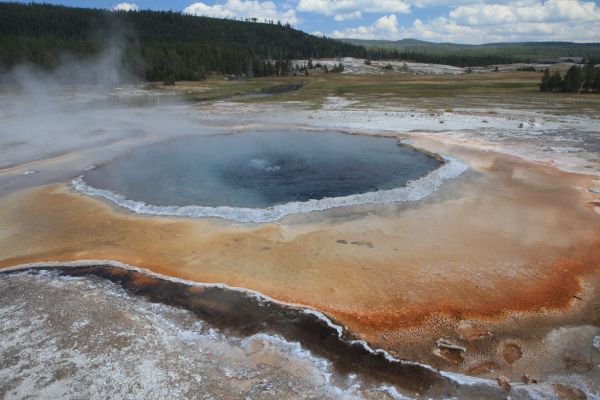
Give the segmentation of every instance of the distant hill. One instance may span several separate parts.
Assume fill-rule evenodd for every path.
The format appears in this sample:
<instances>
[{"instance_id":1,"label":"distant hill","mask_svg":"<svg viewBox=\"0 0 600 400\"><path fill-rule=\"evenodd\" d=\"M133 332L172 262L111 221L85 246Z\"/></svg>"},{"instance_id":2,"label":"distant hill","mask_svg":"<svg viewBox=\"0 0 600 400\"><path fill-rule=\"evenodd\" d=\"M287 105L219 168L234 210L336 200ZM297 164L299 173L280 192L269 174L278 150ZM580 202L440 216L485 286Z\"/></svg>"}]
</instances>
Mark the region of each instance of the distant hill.
<instances>
[{"instance_id":1,"label":"distant hill","mask_svg":"<svg viewBox=\"0 0 600 400\"><path fill-rule=\"evenodd\" d=\"M76 8L43 4L4 3L0 3L0 68L8 68L21 63L32 63L48 69L54 68L65 53L77 58L97 54L111 42L122 48L126 65L146 80L181 79L200 79L205 72L214 71L229 74L251 73L258 76L284 73L287 68L288 60L297 58L346 56L365 57L367 53L364 47L325 38L320 38L278 23L261 23L191 16L173 12L140 11L136 12L118 12L101 9Z\"/></svg>"},{"instance_id":2,"label":"distant hill","mask_svg":"<svg viewBox=\"0 0 600 400\"><path fill-rule=\"evenodd\" d=\"M600 43L547 42L521 42L491 43L476 45L449 43L436 43L413 39L404 39L396 41L376 40L342 39L343 42L365 46L373 56L377 57L378 51L383 58L391 53L395 52L407 55L414 54L444 57L462 57L466 59L487 58L497 57L499 61L516 62L533 62L541 59L563 57L583 57L587 60L600 61Z\"/></svg>"}]
</instances>

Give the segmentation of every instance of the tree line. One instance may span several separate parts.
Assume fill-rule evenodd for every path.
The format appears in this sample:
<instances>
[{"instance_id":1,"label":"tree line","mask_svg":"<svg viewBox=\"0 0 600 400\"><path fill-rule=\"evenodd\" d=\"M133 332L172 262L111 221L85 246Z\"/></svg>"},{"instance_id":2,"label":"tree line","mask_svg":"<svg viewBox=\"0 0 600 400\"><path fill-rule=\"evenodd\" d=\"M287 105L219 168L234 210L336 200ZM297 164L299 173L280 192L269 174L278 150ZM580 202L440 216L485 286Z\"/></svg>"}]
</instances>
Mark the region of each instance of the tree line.
<instances>
[{"instance_id":1,"label":"tree line","mask_svg":"<svg viewBox=\"0 0 600 400\"><path fill-rule=\"evenodd\" d=\"M563 77L558 70L551 74L549 69L545 70L540 83L540 90L547 92L591 92L600 93L600 68L595 68L594 64L590 63L582 67L574 65L570 67Z\"/></svg>"},{"instance_id":2,"label":"tree line","mask_svg":"<svg viewBox=\"0 0 600 400\"><path fill-rule=\"evenodd\" d=\"M175 12L151 11L130 12L80 8L44 4L0 3L0 70L9 69L19 64L30 63L49 70L58 66L66 55L76 60L99 54L110 44L121 49L123 65L137 76L148 81L198 80L213 72L224 74L258 77L293 73L290 60L295 59L350 57L380 60L409 60L417 62L444 64L463 67L513 63L521 60L506 54L491 54L459 51L437 52L421 50L364 47L327 38L314 36L280 23L261 23L251 18L246 20L220 19L187 15ZM551 91L562 90L553 85Z\"/></svg>"},{"instance_id":3,"label":"tree line","mask_svg":"<svg viewBox=\"0 0 600 400\"><path fill-rule=\"evenodd\" d=\"M521 61L514 57L500 54L470 53L458 50L453 52L440 53L410 50L404 50L384 48L368 48L368 58L374 60L409 60L415 62L450 65L459 67L482 66L487 66L497 64L509 64Z\"/></svg>"},{"instance_id":4,"label":"tree line","mask_svg":"<svg viewBox=\"0 0 600 400\"><path fill-rule=\"evenodd\" d=\"M121 47L124 65L143 79L150 81L167 80L200 80L209 72L240 75L263 76L287 74L291 72L291 59L338 57L348 56L362 58L368 55L364 47L307 34L288 25L192 16L175 12L153 11L130 12L80 8L42 4L0 3L0 68L7 69L22 63L31 63L47 69L54 69L65 55L82 59L99 53L109 44Z\"/></svg>"}]
</instances>

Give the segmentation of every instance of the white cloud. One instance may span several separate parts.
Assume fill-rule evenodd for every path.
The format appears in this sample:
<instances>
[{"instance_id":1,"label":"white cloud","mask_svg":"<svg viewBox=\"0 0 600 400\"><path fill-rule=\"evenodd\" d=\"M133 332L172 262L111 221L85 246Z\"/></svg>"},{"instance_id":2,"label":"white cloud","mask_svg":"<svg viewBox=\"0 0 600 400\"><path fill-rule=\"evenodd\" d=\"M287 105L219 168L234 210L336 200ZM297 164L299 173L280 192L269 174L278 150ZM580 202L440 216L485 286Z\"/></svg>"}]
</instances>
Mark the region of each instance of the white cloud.
<instances>
[{"instance_id":1,"label":"white cloud","mask_svg":"<svg viewBox=\"0 0 600 400\"><path fill-rule=\"evenodd\" d=\"M301 12L312 12L331 16L336 15L347 15L358 12L361 13L410 13L410 5L403 0L299 0L297 10Z\"/></svg>"},{"instance_id":2,"label":"white cloud","mask_svg":"<svg viewBox=\"0 0 600 400\"><path fill-rule=\"evenodd\" d=\"M113 10L118 11L138 11L139 9L138 5L134 3L130 3L125 2L121 3L120 3L113 7Z\"/></svg>"},{"instance_id":3,"label":"white cloud","mask_svg":"<svg viewBox=\"0 0 600 400\"><path fill-rule=\"evenodd\" d=\"M501 4L486 4L482 3L458 6L447 15L424 21L416 18L410 26L394 26L394 21L385 21L379 20L369 26L361 26L333 32L332 36L377 39L388 39L415 38L439 42L476 43L507 41L558 41L597 42L600 37L600 8L593 2L578 0L516 0Z\"/></svg>"},{"instance_id":4,"label":"white cloud","mask_svg":"<svg viewBox=\"0 0 600 400\"><path fill-rule=\"evenodd\" d=\"M355 28L351 28L340 31L335 31L330 35L335 38L347 38L370 39L377 39L396 36L398 32L398 26L397 17L393 14L385 16L378 19L370 26L360 26Z\"/></svg>"},{"instance_id":5,"label":"white cloud","mask_svg":"<svg viewBox=\"0 0 600 400\"><path fill-rule=\"evenodd\" d=\"M507 4L481 4L460 6L451 11L447 17L441 17L425 22L416 19L412 26L402 30L402 34L408 37L415 37L438 41L452 41L468 43L475 43L505 41L597 41L600 36L600 9L595 3L577 0L548 0L546 1L514 1Z\"/></svg>"},{"instance_id":6,"label":"white cloud","mask_svg":"<svg viewBox=\"0 0 600 400\"><path fill-rule=\"evenodd\" d=\"M411 0L410 4L415 7L421 8L433 6L451 6L447 0ZM473 4L485 3L487 1L478 0L454 0L451 4L452 8L460 5ZM507 3L511 0L496 0L495 3ZM488 0L487 3L492 3Z\"/></svg>"},{"instance_id":7,"label":"white cloud","mask_svg":"<svg viewBox=\"0 0 600 400\"><path fill-rule=\"evenodd\" d=\"M273 1L243 0L226 0L225 2L209 5L202 2L193 3L183 10L184 13L200 16L206 16L220 18L256 18L261 21L270 20L293 24L299 23L294 9L280 10Z\"/></svg>"},{"instance_id":8,"label":"white cloud","mask_svg":"<svg viewBox=\"0 0 600 400\"><path fill-rule=\"evenodd\" d=\"M354 19L361 19L363 14L359 11L353 11L355 12L351 12L343 14L339 14L335 15L334 20L337 21L344 21Z\"/></svg>"},{"instance_id":9,"label":"white cloud","mask_svg":"<svg viewBox=\"0 0 600 400\"><path fill-rule=\"evenodd\" d=\"M392 14L388 16L384 16L378 19L372 26L379 32L386 32L392 34L396 33L398 30L398 24L396 16Z\"/></svg>"},{"instance_id":10,"label":"white cloud","mask_svg":"<svg viewBox=\"0 0 600 400\"><path fill-rule=\"evenodd\" d=\"M585 2L577 0L549 0L545 2L512 2L508 4L480 4L460 6L449 13L450 18L458 23L469 25L491 25L526 22L550 22L573 21L591 21L600 19L600 11L594 2Z\"/></svg>"}]
</instances>

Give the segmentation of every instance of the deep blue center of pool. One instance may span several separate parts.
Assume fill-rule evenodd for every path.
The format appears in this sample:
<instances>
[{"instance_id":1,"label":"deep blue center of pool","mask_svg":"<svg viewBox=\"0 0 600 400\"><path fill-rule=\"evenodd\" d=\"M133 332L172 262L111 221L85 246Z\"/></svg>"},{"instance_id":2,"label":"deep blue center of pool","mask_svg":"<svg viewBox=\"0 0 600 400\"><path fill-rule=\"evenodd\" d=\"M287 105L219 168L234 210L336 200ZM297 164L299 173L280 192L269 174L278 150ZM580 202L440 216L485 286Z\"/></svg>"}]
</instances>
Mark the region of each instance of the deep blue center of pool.
<instances>
[{"instance_id":1,"label":"deep blue center of pool","mask_svg":"<svg viewBox=\"0 0 600 400\"><path fill-rule=\"evenodd\" d=\"M398 145L396 139L351 135L334 132L248 132L239 134L190 137L147 146L86 173L85 180L89 185L122 194L129 199L159 206L176 205L222 206L264 208L284 203L350 195L405 186L407 181L418 179L439 166L439 161L418 151Z\"/></svg>"}]
</instances>

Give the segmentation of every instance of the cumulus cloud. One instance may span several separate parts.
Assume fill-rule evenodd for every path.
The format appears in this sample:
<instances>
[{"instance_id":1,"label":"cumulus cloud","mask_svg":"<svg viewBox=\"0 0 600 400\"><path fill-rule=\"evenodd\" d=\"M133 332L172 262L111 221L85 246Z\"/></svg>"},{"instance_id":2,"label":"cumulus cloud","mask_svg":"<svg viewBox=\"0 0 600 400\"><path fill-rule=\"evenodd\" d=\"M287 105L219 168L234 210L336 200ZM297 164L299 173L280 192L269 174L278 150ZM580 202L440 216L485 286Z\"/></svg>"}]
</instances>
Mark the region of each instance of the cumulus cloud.
<instances>
[{"instance_id":1,"label":"cumulus cloud","mask_svg":"<svg viewBox=\"0 0 600 400\"><path fill-rule=\"evenodd\" d=\"M243 0L226 0L225 2L209 5L202 2L193 3L182 11L187 14L220 18L256 18L260 21L270 20L293 24L299 23L294 9L280 10L273 1Z\"/></svg>"},{"instance_id":2,"label":"cumulus cloud","mask_svg":"<svg viewBox=\"0 0 600 400\"><path fill-rule=\"evenodd\" d=\"M360 26L355 28L351 28L340 31L335 31L330 35L335 38L347 38L370 39L375 39L395 37L398 32L398 23L396 15L393 14L385 16L378 19L370 26Z\"/></svg>"},{"instance_id":3,"label":"cumulus cloud","mask_svg":"<svg viewBox=\"0 0 600 400\"><path fill-rule=\"evenodd\" d=\"M387 20L380 19L371 25L347 29L331 33L335 38L347 37L369 39L399 39L408 37L440 42L477 43L505 41L572 41L581 42L598 41L600 33L600 7L593 2L578 0L517 0L499 4L489 4L483 3L459 5L446 15L428 20L415 19L410 26L398 26L396 19L391 20L388 15Z\"/></svg>"},{"instance_id":4,"label":"cumulus cloud","mask_svg":"<svg viewBox=\"0 0 600 400\"><path fill-rule=\"evenodd\" d=\"M113 10L120 11L138 11L139 9L138 5L134 3L130 3L125 2L121 3L120 3L113 7Z\"/></svg>"},{"instance_id":5,"label":"cumulus cloud","mask_svg":"<svg viewBox=\"0 0 600 400\"><path fill-rule=\"evenodd\" d=\"M449 13L450 18L458 23L466 25L492 25L527 22L544 22L549 23L567 21L596 21L600 19L600 11L594 2L584 2L577 0L549 0L545 2L512 2L508 4L479 4L460 6ZM595 33L600 35L600 31Z\"/></svg>"},{"instance_id":6,"label":"cumulus cloud","mask_svg":"<svg viewBox=\"0 0 600 400\"><path fill-rule=\"evenodd\" d=\"M362 18L362 13L359 11L355 11L349 13L339 14L335 15L334 20L337 21L344 21L354 19L358 19Z\"/></svg>"},{"instance_id":7,"label":"cumulus cloud","mask_svg":"<svg viewBox=\"0 0 600 400\"><path fill-rule=\"evenodd\" d=\"M297 10L303 12L310 12L322 14L330 16L346 16L357 12L361 13L410 13L410 5L403 0L314 0L299 0Z\"/></svg>"},{"instance_id":8,"label":"cumulus cloud","mask_svg":"<svg viewBox=\"0 0 600 400\"><path fill-rule=\"evenodd\" d=\"M435 6L449 6L448 0L414 0L409 3L414 7L421 8ZM475 4L482 3L482 0L455 0L451 2L452 7L456 7L460 5ZM507 3L511 0L496 0L495 3ZM493 1L488 1L486 2L490 3Z\"/></svg>"}]
</instances>

